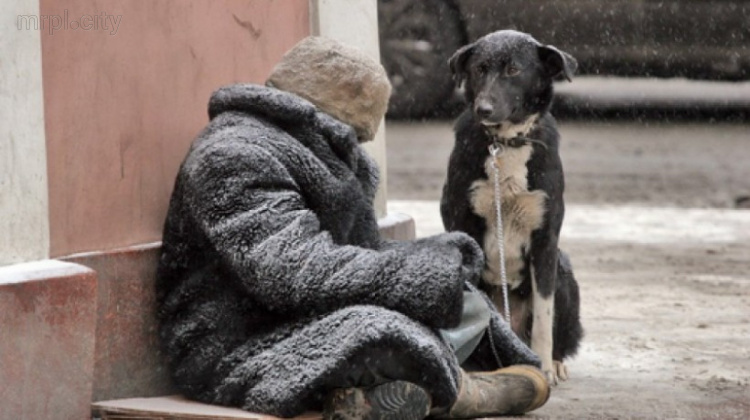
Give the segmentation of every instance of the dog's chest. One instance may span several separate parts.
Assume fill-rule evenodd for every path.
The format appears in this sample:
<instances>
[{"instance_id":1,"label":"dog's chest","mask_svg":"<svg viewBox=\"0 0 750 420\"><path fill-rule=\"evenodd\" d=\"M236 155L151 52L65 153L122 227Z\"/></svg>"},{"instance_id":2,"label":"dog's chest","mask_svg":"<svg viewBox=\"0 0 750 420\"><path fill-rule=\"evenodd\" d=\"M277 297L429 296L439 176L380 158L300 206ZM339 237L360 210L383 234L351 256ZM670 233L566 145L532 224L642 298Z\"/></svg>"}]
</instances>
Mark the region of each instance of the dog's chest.
<instances>
[{"instance_id":1,"label":"dog's chest","mask_svg":"<svg viewBox=\"0 0 750 420\"><path fill-rule=\"evenodd\" d=\"M516 148L505 148L495 159L500 187L500 197L504 242L504 250L507 278L511 288L518 287L522 281L522 271L524 267L524 253L530 247L531 233L544 223L546 194L542 190L528 191L528 174L527 163L531 157L533 149L529 144ZM485 233L483 246L486 254L487 263L483 275L484 282L494 285L501 285L499 249L497 239L497 226L495 190L495 169L492 164L493 157L489 156L485 163L486 179L474 181L470 190L470 200L474 212L485 220L487 228Z\"/></svg>"}]
</instances>

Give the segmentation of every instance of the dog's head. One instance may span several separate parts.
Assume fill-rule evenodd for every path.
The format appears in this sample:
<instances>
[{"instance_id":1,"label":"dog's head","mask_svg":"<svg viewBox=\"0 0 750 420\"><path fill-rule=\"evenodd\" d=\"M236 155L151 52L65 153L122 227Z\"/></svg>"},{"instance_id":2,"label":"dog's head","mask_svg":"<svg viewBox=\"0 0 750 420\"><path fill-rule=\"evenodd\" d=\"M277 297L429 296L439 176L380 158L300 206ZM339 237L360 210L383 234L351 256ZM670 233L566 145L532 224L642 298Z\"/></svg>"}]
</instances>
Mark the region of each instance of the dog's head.
<instances>
[{"instance_id":1,"label":"dog's head","mask_svg":"<svg viewBox=\"0 0 750 420\"><path fill-rule=\"evenodd\" d=\"M517 124L522 123L530 116L547 110L552 100L552 81L566 79L570 81L577 67L577 61L571 56L550 45L543 45L528 34L510 30L503 30L486 35L475 42L459 49L449 60L449 65L455 81L459 85L465 81L465 92L467 100L478 120L486 126L496 126L506 122Z\"/></svg>"}]
</instances>

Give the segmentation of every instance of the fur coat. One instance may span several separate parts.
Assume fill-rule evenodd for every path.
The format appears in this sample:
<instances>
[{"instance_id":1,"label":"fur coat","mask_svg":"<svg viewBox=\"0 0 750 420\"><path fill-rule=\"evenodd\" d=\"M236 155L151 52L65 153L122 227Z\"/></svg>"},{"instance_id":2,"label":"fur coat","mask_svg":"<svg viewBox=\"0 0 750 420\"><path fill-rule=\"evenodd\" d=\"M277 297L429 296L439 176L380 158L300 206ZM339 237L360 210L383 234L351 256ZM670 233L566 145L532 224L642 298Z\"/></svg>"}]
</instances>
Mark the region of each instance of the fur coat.
<instances>
[{"instance_id":1,"label":"fur coat","mask_svg":"<svg viewBox=\"0 0 750 420\"><path fill-rule=\"evenodd\" d=\"M462 290L477 281L484 262L480 247L464 233L449 233L414 241L401 242L380 240L372 203L378 180L377 168L358 143L353 129L316 109L311 103L290 93L257 85L232 85L214 92L209 105L210 123L196 139L180 169L166 219L156 288L161 340L176 387L189 398L287 417L320 408L324 395L347 368L348 360L376 349L386 349L407 359L423 380L419 384L432 392L434 404L447 406L456 398L459 367L453 352L436 331L459 324L462 308ZM539 362L493 312L492 335L495 351L478 352L474 362L494 369L500 364Z\"/></svg>"}]
</instances>

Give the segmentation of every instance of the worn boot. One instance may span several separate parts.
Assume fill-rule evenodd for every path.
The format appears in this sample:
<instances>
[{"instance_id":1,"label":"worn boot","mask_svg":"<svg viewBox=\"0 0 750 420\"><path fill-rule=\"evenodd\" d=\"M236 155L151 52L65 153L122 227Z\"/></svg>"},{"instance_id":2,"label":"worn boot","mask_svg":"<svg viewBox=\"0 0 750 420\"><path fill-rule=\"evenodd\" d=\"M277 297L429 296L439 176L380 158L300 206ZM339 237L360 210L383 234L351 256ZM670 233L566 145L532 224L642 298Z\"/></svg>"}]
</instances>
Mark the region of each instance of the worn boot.
<instances>
[{"instance_id":1,"label":"worn boot","mask_svg":"<svg viewBox=\"0 0 750 420\"><path fill-rule=\"evenodd\" d=\"M519 415L539 408L548 400L550 393L549 385L544 374L535 367L523 365L517 365L490 372L466 372L462 371L462 375L458 398L448 411L437 417L458 419L506 415Z\"/></svg>"},{"instance_id":2,"label":"worn boot","mask_svg":"<svg viewBox=\"0 0 750 420\"><path fill-rule=\"evenodd\" d=\"M329 397L323 412L323 419L330 420L420 420L426 417L430 410L431 398L427 391L412 383L404 381L394 381L368 388L344 388L333 391Z\"/></svg>"}]
</instances>

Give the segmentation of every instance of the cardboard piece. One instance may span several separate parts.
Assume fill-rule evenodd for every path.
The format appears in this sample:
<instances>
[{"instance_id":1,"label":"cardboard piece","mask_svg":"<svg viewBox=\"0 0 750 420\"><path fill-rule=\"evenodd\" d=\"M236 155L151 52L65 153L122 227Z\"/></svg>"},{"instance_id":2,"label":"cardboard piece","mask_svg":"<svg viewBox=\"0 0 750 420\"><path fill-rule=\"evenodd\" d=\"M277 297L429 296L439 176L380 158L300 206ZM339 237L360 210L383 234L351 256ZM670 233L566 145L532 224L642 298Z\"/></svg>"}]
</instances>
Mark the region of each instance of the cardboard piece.
<instances>
[{"instance_id":1,"label":"cardboard piece","mask_svg":"<svg viewBox=\"0 0 750 420\"><path fill-rule=\"evenodd\" d=\"M178 395L148 398L135 398L96 402L92 404L92 412L95 418L99 418L103 420L231 420L242 419L265 420L279 420L278 417L262 414L252 413L239 409L206 404L188 400ZM306 413L293 419L299 420L319 420L323 417L318 413Z\"/></svg>"}]
</instances>

